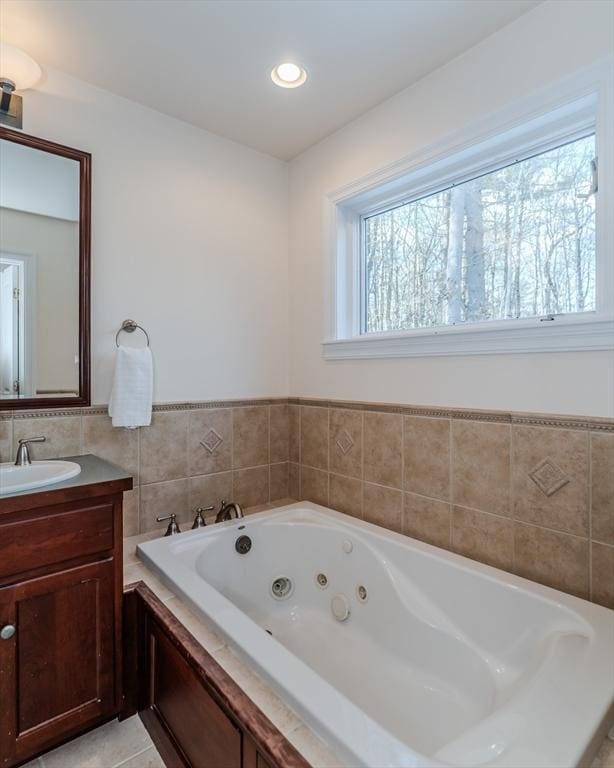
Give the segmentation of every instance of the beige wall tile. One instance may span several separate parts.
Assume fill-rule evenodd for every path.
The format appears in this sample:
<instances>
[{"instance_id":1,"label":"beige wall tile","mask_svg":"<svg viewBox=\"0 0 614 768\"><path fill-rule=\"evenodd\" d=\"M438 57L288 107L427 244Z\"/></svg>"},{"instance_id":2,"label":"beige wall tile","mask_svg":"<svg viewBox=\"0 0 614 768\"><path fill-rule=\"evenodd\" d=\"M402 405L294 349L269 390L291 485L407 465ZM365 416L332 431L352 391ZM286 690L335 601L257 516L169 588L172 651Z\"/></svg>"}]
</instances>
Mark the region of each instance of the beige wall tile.
<instances>
[{"instance_id":1,"label":"beige wall tile","mask_svg":"<svg viewBox=\"0 0 614 768\"><path fill-rule=\"evenodd\" d=\"M311 467L328 470L328 428L329 410L326 408L306 406L301 406L301 463Z\"/></svg>"},{"instance_id":2,"label":"beige wall tile","mask_svg":"<svg viewBox=\"0 0 614 768\"><path fill-rule=\"evenodd\" d=\"M403 495L401 491L368 483L363 483L363 519L369 522L397 532L402 532L402 517Z\"/></svg>"},{"instance_id":3,"label":"beige wall tile","mask_svg":"<svg viewBox=\"0 0 614 768\"><path fill-rule=\"evenodd\" d=\"M46 442L30 445L30 455L33 460L71 456L81 454L80 443L81 417L78 416L38 417L33 418L13 419L13 449L10 455L15 456L19 439L42 435L46 437Z\"/></svg>"},{"instance_id":4,"label":"beige wall tile","mask_svg":"<svg viewBox=\"0 0 614 768\"><path fill-rule=\"evenodd\" d=\"M486 513L455 506L452 511L452 523L451 546L453 551L484 563L507 570L511 570L513 566L514 548L514 524L511 520Z\"/></svg>"},{"instance_id":5,"label":"beige wall tile","mask_svg":"<svg viewBox=\"0 0 614 768\"><path fill-rule=\"evenodd\" d=\"M591 451L592 501L592 538L610 544L614 544L614 434L602 434L592 433L591 438Z\"/></svg>"},{"instance_id":6,"label":"beige wall tile","mask_svg":"<svg viewBox=\"0 0 614 768\"><path fill-rule=\"evenodd\" d=\"M338 475L330 473L329 502L330 507L340 512L351 515L358 518L362 518L362 481L354 478Z\"/></svg>"},{"instance_id":7,"label":"beige wall tile","mask_svg":"<svg viewBox=\"0 0 614 768\"><path fill-rule=\"evenodd\" d=\"M270 463L279 463L288 461L289 455L289 421L288 404L270 406Z\"/></svg>"},{"instance_id":8,"label":"beige wall tile","mask_svg":"<svg viewBox=\"0 0 614 768\"><path fill-rule=\"evenodd\" d=\"M288 405L288 430L289 452L289 461L296 463L300 463L300 406L292 405Z\"/></svg>"},{"instance_id":9,"label":"beige wall tile","mask_svg":"<svg viewBox=\"0 0 614 768\"><path fill-rule=\"evenodd\" d=\"M583 539L521 523L515 523L515 561L514 570L518 575L584 598L588 598L589 573L589 541Z\"/></svg>"},{"instance_id":10,"label":"beige wall tile","mask_svg":"<svg viewBox=\"0 0 614 768\"><path fill-rule=\"evenodd\" d=\"M364 417L363 447L364 455L364 465L363 480L396 488L401 488L402 482L402 419L401 415L373 412L365 412Z\"/></svg>"},{"instance_id":11,"label":"beige wall tile","mask_svg":"<svg viewBox=\"0 0 614 768\"><path fill-rule=\"evenodd\" d=\"M404 493L403 523L403 533L410 536L433 545L449 549L451 544L451 507L449 503L420 496L410 493Z\"/></svg>"},{"instance_id":12,"label":"beige wall tile","mask_svg":"<svg viewBox=\"0 0 614 768\"><path fill-rule=\"evenodd\" d=\"M151 426L140 428L140 459L139 476L141 484L145 484L186 477L188 473L187 455L188 422L189 416L188 412L176 411L178 412L158 412L153 414Z\"/></svg>"},{"instance_id":13,"label":"beige wall tile","mask_svg":"<svg viewBox=\"0 0 614 768\"><path fill-rule=\"evenodd\" d=\"M512 437L513 447L513 511L516 519L582 536L588 535L589 528L588 511L588 488L589 484L588 457L589 434L585 432L537 427L520 427L513 427Z\"/></svg>"},{"instance_id":14,"label":"beige wall tile","mask_svg":"<svg viewBox=\"0 0 614 768\"><path fill-rule=\"evenodd\" d=\"M139 488L137 487L132 490L123 493L123 536L126 537L137 535L140 531L139 510Z\"/></svg>"},{"instance_id":15,"label":"beige wall tile","mask_svg":"<svg viewBox=\"0 0 614 768\"><path fill-rule=\"evenodd\" d=\"M289 497L296 500L300 500L301 497L300 492L300 465L290 462L288 468L288 491Z\"/></svg>"},{"instance_id":16,"label":"beige wall tile","mask_svg":"<svg viewBox=\"0 0 614 768\"><path fill-rule=\"evenodd\" d=\"M288 487L288 465L287 461L282 463L274 464L270 464L270 500L275 501L281 499L287 498L289 494Z\"/></svg>"},{"instance_id":17,"label":"beige wall tile","mask_svg":"<svg viewBox=\"0 0 614 768\"><path fill-rule=\"evenodd\" d=\"M264 406L233 408L233 469L252 467L267 464L269 460L269 418L268 407Z\"/></svg>"},{"instance_id":18,"label":"beige wall tile","mask_svg":"<svg viewBox=\"0 0 614 768\"><path fill-rule=\"evenodd\" d=\"M214 510L204 513L207 523L215 521L215 517L221 506L222 499L227 502L233 501L232 472L228 471L219 473L199 476L189 478L189 505L193 522L195 511L198 507L214 506Z\"/></svg>"},{"instance_id":19,"label":"beige wall tile","mask_svg":"<svg viewBox=\"0 0 614 768\"><path fill-rule=\"evenodd\" d=\"M244 507L249 507L264 504L269 501L269 468L266 464L265 466L239 470L233 472L233 496L232 500L237 502Z\"/></svg>"},{"instance_id":20,"label":"beige wall tile","mask_svg":"<svg viewBox=\"0 0 614 768\"><path fill-rule=\"evenodd\" d=\"M508 515L510 511L510 429L509 425L466 421L452 421L452 466L453 470L452 489L452 500L455 504L501 515Z\"/></svg>"},{"instance_id":21,"label":"beige wall tile","mask_svg":"<svg viewBox=\"0 0 614 768\"><path fill-rule=\"evenodd\" d=\"M112 426L111 420L108 416L100 415L83 415L82 420L82 445L84 453L91 453L122 468L133 475L135 484L138 484L138 466L139 430L135 429L116 428Z\"/></svg>"},{"instance_id":22,"label":"beige wall tile","mask_svg":"<svg viewBox=\"0 0 614 768\"><path fill-rule=\"evenodd\" d=\"M232 409L200 409L189 412L188 439L189 475L199 475L223 472L232 468Z\"/></svg>"},{"instance_id":23,"label":"beige wall tile","mask_svg":"<svg viewBox=\"0 0 614 768\"><path fill-rule=\"evenodd\" d=\"M601 605L614 609L614 547L594 542L592 544L592 600Z\"/></svg>"},{"instance_id":24,"label":"beige wall tile","mask_svg":"<svg viewBox=\"0 0 614 768\"><path fill-rule=\"evenodd\" d=\"M330 414L329 445L330 471L343 475L358 478L362 478L362 448L363 438L362 434L363 418L363 412L344 409L331 409Z\"/></svg>"},{"instance_id":25,"label":"beige wall tile","mask_svg":"<svg viewBox=\"0 0 614 768\"><path fill-rule=\"evenodd\" d=\"M329 499L328 486L328 473L324 471L301 465L301 499L313 502L324 506L328 506Z\"/></svg>"},{"instance_id":26,"label":"beige wall tile","mask_svg":"<svg viewBox=\"0 0 614 768\"><path fill-rule=\"evenodd\" d=\"M13 423L11 418L4 418L0 417L0 462L7 462L15 459L12 447L12 439Z\"/></svg>"},{"instance_id":27,"label":"beige wall tile","mask_svg":"<svg viewBox=\"0 0 614 768\"><path fill-rule=\"evenodd\" d=\"M404 417L404 483L405 489L422 495L444 500L450 499L450 421L442 419L415 417Z\"/></svg>"},{"instance_id":28,"label":"beige wall tile","mask_svg":"<svg viewBox=\"0 0 614 768\"><path fill-rule=\"evenodd\" d=\"M174 512L179 523L185 523L191 520L191 514L189 502L189 488L187 479L182 479L145 485L140 487L140 532L144 533L154 530L167 528L168 521L159 523L155 520L157 516L166 516ZM185 525L181 528L186 529Z\"/></svg>"}]
</instances>

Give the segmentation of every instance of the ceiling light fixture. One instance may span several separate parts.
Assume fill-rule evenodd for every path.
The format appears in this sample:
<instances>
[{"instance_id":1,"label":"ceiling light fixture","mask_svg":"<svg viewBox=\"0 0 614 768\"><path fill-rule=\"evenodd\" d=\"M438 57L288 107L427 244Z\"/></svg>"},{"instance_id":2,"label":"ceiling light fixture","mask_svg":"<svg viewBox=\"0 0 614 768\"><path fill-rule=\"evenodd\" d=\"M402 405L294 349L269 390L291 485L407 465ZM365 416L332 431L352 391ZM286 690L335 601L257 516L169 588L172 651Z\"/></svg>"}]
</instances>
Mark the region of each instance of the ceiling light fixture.
<instances>
[{"instance_id":1,"label":"ceiling light fixture","mask_svg":"<svg viewBox=\"0 0 614 768\"><path fill-rule=\"evenodd\" d=\"M300 86L306 82L307 76L307 72L303 67L291 62L284 62L274 67L271 73L271 78L276 85L285 88L295 88Z\"/></svg>"},{"instance_id":2,"label":"ceiling light fixture","mask_svg":"<svg viewBox=\"0 0 614 768\"><path fill-rule=\"evenodd\" d=\"M22 129L22 97L14 93L15 90L23 91L33 87L39 80L42 74L41 68L30 56L20 49L5 43L0 43L0 122L14 128Z\"/></svg>"}]
</instances>

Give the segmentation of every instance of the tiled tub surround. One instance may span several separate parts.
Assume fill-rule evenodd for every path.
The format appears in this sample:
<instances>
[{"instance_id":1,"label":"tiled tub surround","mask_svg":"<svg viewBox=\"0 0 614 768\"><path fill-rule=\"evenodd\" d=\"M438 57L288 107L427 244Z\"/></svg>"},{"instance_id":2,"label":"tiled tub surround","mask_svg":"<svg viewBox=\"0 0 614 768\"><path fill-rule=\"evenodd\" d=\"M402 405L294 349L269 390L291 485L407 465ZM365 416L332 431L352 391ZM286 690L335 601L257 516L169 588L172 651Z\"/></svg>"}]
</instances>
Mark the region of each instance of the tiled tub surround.
<instances>
[{"instance_id":1,"label":"tiled tub surround","mask_svg":"<svg viewBox=\"0 0 614 768\"><path fill-rule=\"evenodd\" d=\"M104 407L35 412L0 413L0 460L8 461L14 456L19 438L41 434L46 436L47 442L31 446L31 455L36 459L92 453L121 467L133 475L135 488L124 497L124 535L129 536L165 527L166 523L157 523L156 518L174 511L184 528L191 526L196 506L214 506L217 510L222 499L237 501L247 509L288 497L288 401L264 400L173 404L155 406L151 426L132 430L113 427ZM210 520L215 512L206 514Z\"/></svg>"},{"instance_id":2,"label":"tiled tub surround","mask_svg":"<svg viewBox=\"0 0 614 768\"><path fill-rule=\"evenodd\" d=\"M448 409L290 398L247 401L226 401L156 405L152 426L133 431L113 428L103 407L57 411L0 413L0 455L3 461L13 456L18 437L44 433L49 442L32 447L36 458L92 452L132 472L136 488L125 499L125 535L131 535L160 527L154 517L176 511L181 522L191 523L194 506L218 505L222 497L235 499L248 508L286 497L314 501L568 592L614 608L614 420Z\"/></svg>"},{"instance_id":3,"label":"tiled tub surround","mask_svg":"<svg viewBox=\"0 0 614 768\"><path fill-rule=\"evenodd\" d=\"M614 420L493 412L477 412L344 402L291 399L289 409L290 431L289 495L293 498L313 501L570 593L614 608Z\"/></svg>"}]
</instances>

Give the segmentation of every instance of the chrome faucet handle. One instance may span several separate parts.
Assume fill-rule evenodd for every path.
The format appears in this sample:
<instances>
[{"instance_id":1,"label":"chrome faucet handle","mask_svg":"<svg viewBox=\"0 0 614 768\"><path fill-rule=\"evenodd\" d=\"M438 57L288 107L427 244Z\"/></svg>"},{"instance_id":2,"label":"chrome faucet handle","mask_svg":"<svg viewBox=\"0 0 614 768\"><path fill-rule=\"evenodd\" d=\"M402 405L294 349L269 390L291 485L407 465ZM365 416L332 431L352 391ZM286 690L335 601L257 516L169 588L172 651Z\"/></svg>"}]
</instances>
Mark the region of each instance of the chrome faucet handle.
<instances>
[{"instance_id":1,"label":"chrome faucet handle","mask_svg":"<svg viewBox=\"0 0 614 768\"><path fill-rule=\"evenodd\" d=\"M28 444L31 443L46 442L46 436L37 436L35 437L18 439L18 448L15 463L16 466L22 466L31 464L31 459L29 453Z\"/></svg>"},{"instance_id":2,"label":"chrome faucet handle","mask_svg":"<svg viewBox=\"0 0 614 768\"><path fill-rule=\"evenodd\" d=\"M206 507L199 507L195 510L196 514L193 525L192 524L192 529L197 529L206 526L206 522L202 513L208 511L212 511L214 508L214 506L208 506Z\"/></svg>"},{"instance_id":3,"label":"chrome faucet handle","mask_svg":"<svg viewBox=\"0 0 614 768\"><path fill-rule=\"evenodd\" d=\"M156 520L158 522L162 522L168 520L170 521L164 536L170 536L176 534L181 533L179 526L176 520L176 513L172 513L167 516L157 517Z\"/></svg>"}]
</instances>

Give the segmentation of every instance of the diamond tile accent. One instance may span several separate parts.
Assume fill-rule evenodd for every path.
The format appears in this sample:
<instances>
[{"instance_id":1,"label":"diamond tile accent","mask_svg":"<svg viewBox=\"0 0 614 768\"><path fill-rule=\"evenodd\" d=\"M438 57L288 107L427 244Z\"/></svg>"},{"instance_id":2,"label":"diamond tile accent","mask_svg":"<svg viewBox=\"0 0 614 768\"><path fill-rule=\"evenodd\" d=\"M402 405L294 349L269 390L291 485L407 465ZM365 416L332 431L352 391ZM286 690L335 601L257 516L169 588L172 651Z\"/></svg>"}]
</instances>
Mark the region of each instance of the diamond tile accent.
<instances>
[{"instance_id":1,"label":"diamond tile accent","mask_svg":"<svg viewBox=\"0 0 614 768\"><path fill-rule=\"evenodd\" d=\"M566 475L560 467L553 462L550 458L546 458L538 464L529 472L529 476L546 496L550 497L557 491L570 482L570 478Z\"/></svg>"},{"instance_id":2,"label":"diamond tile accent","mask_svg":"<svg viewBox=\"0 0 614 768\"><path fill-rule=\"evenodd\" d=\"M337 445L344 455L346 455L350 452L354 445L354 441L348 431L344 429L339 434L337 437L336 442Z\"/></svg>"},{"instance_id":3,"label":"diamond tile accent","mask_svg":"<svg viewBox=\"0 0 614 768\"><path fill-rule=\"evenodd\" d=\"M212 455L216 450L222 443L223 439L214 428L210 428L203 439L199 443Z\"/></svg>"}]
</instances>

